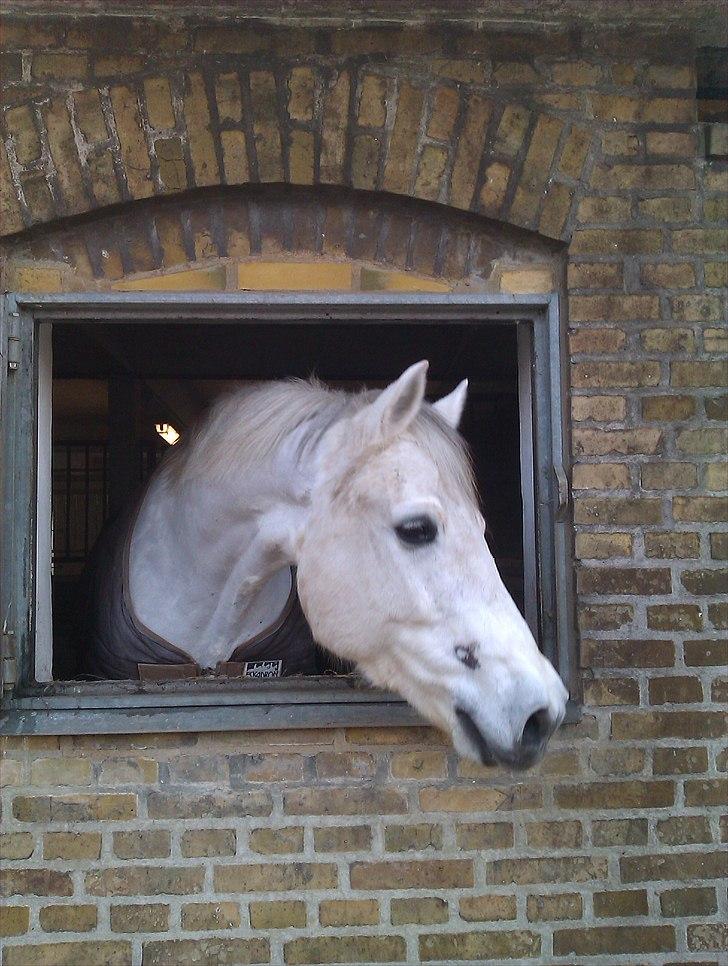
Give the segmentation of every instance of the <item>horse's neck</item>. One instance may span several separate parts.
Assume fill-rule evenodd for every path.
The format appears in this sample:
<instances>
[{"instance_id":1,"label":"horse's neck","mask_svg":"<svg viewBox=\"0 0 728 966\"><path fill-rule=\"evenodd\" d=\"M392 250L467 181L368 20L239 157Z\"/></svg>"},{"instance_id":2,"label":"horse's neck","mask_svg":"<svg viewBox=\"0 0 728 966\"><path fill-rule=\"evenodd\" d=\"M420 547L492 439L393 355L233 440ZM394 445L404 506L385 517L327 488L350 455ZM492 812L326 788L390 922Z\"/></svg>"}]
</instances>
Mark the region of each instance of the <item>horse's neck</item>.
<instances>
[{"instance_id":1,"label":"horse's neck","mask_svg":"<svg viewBox=\"0 0 728 966\"><path fill-rule=\"evenodd\" d=\"M291 589L290 561L278 532L286 529L286 516L300 499L301 469L293 470L293 461L279 455L275 467L258 467L255 473L232 485L205 481L180 483L164 472L153 480L138 514L130 544L129 583L132 605L137 619L151 631L180 648L204 668L228 659L235 646L267 628L283 610Z\"/></svg>"}]
</instances>

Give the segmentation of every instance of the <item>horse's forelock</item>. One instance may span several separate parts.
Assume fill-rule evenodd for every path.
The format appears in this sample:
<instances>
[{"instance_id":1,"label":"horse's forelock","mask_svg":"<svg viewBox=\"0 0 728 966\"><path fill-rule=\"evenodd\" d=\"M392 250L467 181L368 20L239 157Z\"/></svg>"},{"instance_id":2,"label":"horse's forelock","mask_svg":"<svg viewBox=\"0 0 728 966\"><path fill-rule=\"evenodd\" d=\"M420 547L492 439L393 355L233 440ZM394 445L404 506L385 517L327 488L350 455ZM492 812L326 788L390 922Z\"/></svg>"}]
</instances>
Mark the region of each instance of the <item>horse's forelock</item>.
<instances>
[{"instance_id":1,"label":"horse's forelock","mask_svg":"<svg viewBox=\"0 0 728 966\"><path fill-rule=\"evenodd\" d=\"M292 379L236 389L223 395L172 450L163 464L171 482L204 475L212 479L222 479L231 474L237 475L271 457L290 434L305 425L297 444L296 459L301 460L310 455L328 430L343 417L357 413L379 394L372 390L350 393L328 389L316 380ZM470 454L461 435L444 421L430 405L424 404L406 431L436 464L444 480L450 480L463 493L477 501L477 492Z\"/></svg>"}]
</instances>

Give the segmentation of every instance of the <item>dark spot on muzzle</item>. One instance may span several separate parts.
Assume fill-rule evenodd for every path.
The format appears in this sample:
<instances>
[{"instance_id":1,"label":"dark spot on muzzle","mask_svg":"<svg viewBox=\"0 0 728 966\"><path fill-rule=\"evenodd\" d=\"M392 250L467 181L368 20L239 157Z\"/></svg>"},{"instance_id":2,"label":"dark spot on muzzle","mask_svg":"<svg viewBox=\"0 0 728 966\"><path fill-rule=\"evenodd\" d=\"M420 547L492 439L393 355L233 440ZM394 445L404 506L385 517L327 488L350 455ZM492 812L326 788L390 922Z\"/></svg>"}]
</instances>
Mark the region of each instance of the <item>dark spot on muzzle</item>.
<instances>
[{"instance_id":1,"label":"dark spot on muzzle","mask_svg":"<svg viewBox=\"0 0 728 966\"><path fill-rule=\"evenodd\" d=\"M458 660L471 670L479 669L480 664L475 654L477 647L474 643L467 645L457 645L454 650Z\"/></svg>"}]
</instances>

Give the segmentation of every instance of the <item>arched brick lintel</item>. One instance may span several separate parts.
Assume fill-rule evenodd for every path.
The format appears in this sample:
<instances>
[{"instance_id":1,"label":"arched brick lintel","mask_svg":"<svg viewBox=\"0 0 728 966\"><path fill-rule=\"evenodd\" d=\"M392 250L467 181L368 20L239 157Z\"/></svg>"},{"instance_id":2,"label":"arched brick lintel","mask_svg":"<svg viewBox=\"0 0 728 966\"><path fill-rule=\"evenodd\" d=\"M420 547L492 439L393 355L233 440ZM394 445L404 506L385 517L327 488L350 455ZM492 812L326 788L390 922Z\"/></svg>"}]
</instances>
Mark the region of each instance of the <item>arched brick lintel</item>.
<instances>
[{"instance_id":1,"label":"arched brick lintel","mask_svg":"<svg viewBox=\"0 0 728 966\"><path fill-rule=\"evenodd\" d=\"M105 87L88 87L47 100L18 104L6 111L0 154L0 216L3 234L126 201L173 194L199 187L263 183L324 184L379 191L444 204L568 242L585 169L589 168L593 130L496 90L408 73L402 65L295 66L279 63L266 67L242 69L203 64L190 72L133 78Z\"/></svg>"}]
</instances>

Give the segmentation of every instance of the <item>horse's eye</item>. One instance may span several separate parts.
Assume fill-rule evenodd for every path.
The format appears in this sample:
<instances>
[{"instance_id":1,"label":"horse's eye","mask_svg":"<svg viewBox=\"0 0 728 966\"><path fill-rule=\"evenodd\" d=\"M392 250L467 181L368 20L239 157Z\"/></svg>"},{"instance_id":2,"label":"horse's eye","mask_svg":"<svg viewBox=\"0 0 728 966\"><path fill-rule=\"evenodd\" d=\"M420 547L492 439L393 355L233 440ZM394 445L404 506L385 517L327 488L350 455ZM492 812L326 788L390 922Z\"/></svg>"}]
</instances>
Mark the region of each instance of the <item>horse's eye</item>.
<instances>
[{"instance_id":1,"label":"horse's eye","mask_svg":"<svg viewBox=\"0 0 728 966\"><path fill-rule=\"evenodd\" d=\"M397 525L395 528L397 535L402 542L414 546L433 543L437 536L437 524L433 519L427 516L417 516L406 520Z\"/></svg>"}]
</instances>

